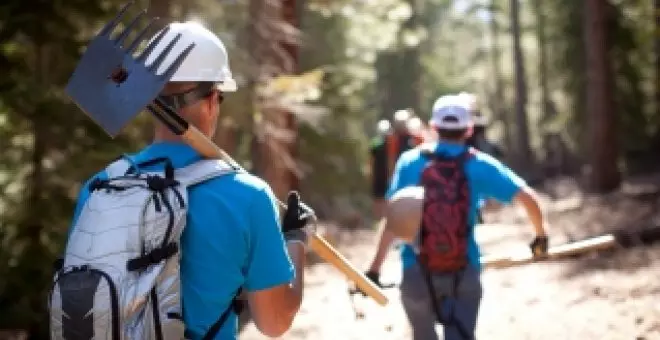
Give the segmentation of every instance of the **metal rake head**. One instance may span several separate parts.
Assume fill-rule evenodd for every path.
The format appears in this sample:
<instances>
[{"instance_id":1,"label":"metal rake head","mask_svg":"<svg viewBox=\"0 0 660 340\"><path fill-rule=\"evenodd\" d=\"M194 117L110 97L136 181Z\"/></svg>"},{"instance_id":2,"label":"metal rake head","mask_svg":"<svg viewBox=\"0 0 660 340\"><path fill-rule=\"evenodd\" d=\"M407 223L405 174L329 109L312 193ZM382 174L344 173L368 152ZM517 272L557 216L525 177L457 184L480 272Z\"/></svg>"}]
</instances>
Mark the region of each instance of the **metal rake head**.
<instances>
[{"instance_id":1,"label":"metal rake head","mask_svg":"<svg viewBox=\"0 0 660 340\"><path fill-rule=\"evenodd\" d=\"M116 136L126 124L152 102L194 47L194 42L186 47L163 73L157 75L157 70L182 35L178 33L154 60L147 66L145 62L149 56L167 33L168 28L163 29L147 46L142 52L135 56L133 55L156 18L149 19L148 23L137 35L130 45L126 43L128 36L146 14L145 9L132 20L120 34L113 38L110 36L134 0L124 6L120 11L91 41L67 84L66 92L76 104L112 137Z\"/></svg>"}]
</instances>

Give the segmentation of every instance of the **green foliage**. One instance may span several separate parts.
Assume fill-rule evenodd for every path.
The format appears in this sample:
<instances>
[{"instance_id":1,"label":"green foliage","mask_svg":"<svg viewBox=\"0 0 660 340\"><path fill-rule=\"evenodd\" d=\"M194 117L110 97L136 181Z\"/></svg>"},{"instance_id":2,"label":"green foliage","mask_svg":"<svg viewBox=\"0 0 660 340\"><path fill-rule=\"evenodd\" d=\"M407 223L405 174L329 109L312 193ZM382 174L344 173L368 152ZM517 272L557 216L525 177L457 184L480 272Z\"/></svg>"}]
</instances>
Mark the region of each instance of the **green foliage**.
<instances>
[{"instance_id":1,"label":"green foliage","mask_svg":"<svg viewBox=\"0 0 660 340\"><path fill-rule=\"evenodd\" d=\"M35 335L44 333L46 324L44 317L46 294L52 275L52 262L61 251L63 236L68 226L79 182L98 170L102 164L137 145L138 138L130 131L138 129L139 123L130 127L124 137L110 143L108 137L75 107L65 96L63 88L76 63L85 40L81 34L104 18L110 6L87 1L4 1L0 8L0 65L4 71L0 84L0 139L2 146L0 156L0 190L4 193L0 198L0 264L0 325L0 329L21 327L32 330Z\"/></svg>"}]
</instances>

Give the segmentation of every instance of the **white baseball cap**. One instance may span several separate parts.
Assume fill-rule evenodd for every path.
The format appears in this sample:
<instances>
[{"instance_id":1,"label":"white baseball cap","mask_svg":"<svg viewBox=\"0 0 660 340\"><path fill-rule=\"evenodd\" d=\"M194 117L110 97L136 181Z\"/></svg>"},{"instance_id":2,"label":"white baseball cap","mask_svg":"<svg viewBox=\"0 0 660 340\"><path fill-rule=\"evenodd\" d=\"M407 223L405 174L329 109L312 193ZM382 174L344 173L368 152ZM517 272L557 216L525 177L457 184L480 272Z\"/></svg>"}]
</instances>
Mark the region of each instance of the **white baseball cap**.
<instances>
[{"instance_id":1,"label":"white baseball cap","mask_svg":"<svg viewBox=\"0 0 660 340\"><path fill-rule=\"evenodd\" d=\"M379 134L386 134L391 129L391 125L389 121L385 119L383 119L379 121L377 125L377 130Z\"/></svg>"},{"instance_id":2,"label":"white baseball cap","mask_svg":"<svg viewBox=\"0 0 660 340\"><path fill-rule=\"evenodd\" d=\"M411 116L411 114L410 110L406 109L401 109L394 112L394 121L398 123L405 123Z\"/></svg>"},{"instance_id":3,"label":"white baseball cap","mask_svg":"<svg viewBox=\"0 0 660 340\"><path fill-rule=\"evenodd\" d=\"M438 98L435 102L432 109L431 117L429 124L431 127L450 130L460 130L470 128L473 124L471 114L469 110L469 104L465 97L460 95L446 95Z\"/></svg>"}]
</instances>

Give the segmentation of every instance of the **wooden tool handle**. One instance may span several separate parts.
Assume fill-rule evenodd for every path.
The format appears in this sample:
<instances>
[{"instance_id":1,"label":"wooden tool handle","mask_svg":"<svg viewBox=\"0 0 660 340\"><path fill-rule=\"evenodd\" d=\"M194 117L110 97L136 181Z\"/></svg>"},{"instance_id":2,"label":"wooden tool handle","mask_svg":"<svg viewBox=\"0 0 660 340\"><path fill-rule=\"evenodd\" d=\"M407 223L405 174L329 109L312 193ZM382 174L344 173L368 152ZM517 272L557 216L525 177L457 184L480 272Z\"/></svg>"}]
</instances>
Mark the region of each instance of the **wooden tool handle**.
<instances>
[{"instance_id":1,"label":"wooden tool handle","mask_svg":"<svg viewBox=\"0 0 660 340\"><path fill-rule=\"evenodd\" d=\"M193 125L189 125L186 131L182 134L182 138L192 147L203 156L207 158L215 159L219 158L225 160L231 160L232 163L234 163L233 159L230 158L228 154L214 143L211 140L195 127Z\"/></svg>"},{"instance_id":2,"label":"wooden tool handle","mask_svg":"<svg viewBox=\"0 0 660 340\"><path fill-rule=\"evenodd\" d=\"M579 241L548 248L547 256L543 259L558 259L583 253L593 251L609 249L617 245L616 237L610 234L600 236ZM481 262L484 268L501 268L524 264L533 262L537 260L532 254L530 249L525 249L524 251L511 254L496 256L481 256Z\"/></svg>"},{"instance_id":3,"label":"wooden tool handle","mask_svg":"<svg viewBox=\"0 0 660 340\"><path fill-rule=\"evenodd\" d=\"M310 248L325 261L333 265L353 282L363 291L381 305L387 305L388 299L376 285L359 271L343 256L335 249L320 235L315 234L310 241ZM219 158L224 160L239 168L240 168L232 158L191 124L186 131L182 134L182 138L191 146L202 155L208 158ZM284 203L279 202L281 206Z\"/></svg>"},{"instance_id":4,"label":"wooden tool handle","mask_svg":"<svg viewBox=\"0 0 660 340\"><path fill-rule=\"evenodd\" d=\"M388 299L383 293L381 289L354 267L350 263L346 258L339 253L321 236L315 233L310 242L310 246L315 253L338 269L347 276L350 280L354 282L358 288L372 298L379 304L383 306L387 305Z\"/></svg>"}]
</instances>

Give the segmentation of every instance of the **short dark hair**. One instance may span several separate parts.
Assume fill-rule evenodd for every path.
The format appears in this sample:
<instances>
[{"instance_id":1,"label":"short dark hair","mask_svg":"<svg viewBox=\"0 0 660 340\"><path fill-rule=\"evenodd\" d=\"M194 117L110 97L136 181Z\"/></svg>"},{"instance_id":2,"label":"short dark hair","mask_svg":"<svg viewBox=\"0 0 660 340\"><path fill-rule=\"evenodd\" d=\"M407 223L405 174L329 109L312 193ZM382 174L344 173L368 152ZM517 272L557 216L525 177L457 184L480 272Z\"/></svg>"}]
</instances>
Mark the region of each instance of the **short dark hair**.
<instances>
[{"instance_id":1,"label":"short dark hair","mask_svg":"<svg viewBox=\"0 0 660 340\"><path fill-rule=\"evenodd\" d=\"M436 130L440 139L450 141L456 142L464 140L467 134L468 130L469 129L446 129L438 128Z\"/></svg>"}]
</instances>

